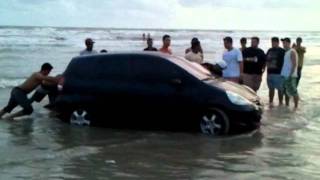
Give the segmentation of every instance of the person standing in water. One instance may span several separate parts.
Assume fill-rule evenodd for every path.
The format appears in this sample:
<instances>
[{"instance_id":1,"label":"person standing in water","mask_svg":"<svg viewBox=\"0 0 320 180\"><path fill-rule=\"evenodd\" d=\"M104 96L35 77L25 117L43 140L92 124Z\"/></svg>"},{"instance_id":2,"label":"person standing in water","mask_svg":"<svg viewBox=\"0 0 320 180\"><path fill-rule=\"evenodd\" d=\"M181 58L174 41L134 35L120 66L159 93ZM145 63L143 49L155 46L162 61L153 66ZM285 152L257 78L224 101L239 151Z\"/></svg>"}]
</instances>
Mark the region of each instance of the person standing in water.
<instances>
[{"instance_id":1,"label":"person standing in water","mask_svg":"<svg viewBox=\"0 0 320 180\"><path fill-rule=\"evenodd\" d=\"M32 100L28 99L27 95L37 88L40 85L44 82L50 83L53 84L57 84L59 79L58 77L52 77L48 76L51 71L54 68L48 63L44 63L41 68L40 72L36 72L31 75L25 82L18 86L12 89L11 94L11 96L8 103L6 107L3 108L0 112L0 120L6 113L10 113L13 109L19 105L23 108L23 110L13 114L8 117L8 119L12 119L18 117L32 114L33 113Z\"/></svg>"},{"instance_id":2,"label":"person standing in water","mask_svg":"<svg viewBox=\"0 0 320 180\"><path fill-rule=\"evenodd\" d=\"M290 101L290 97L293 97L294 101L295 108L298 108L299 99L298 90L297 92L298 65L298 55L295 49L291 48L291 42L290 38L285 38L280 40L283 42L283 46L285 50L284 63L282 69L281 74L284 78L284 87L286 98L286 105L289 106Z\"/></svg>"},{"instance_id":3,"label":"person standing in water","mask_svg":"<svg viewBox=\"0 0 320 180\"><path fill-rule=\"evenodd\" d=\"M226 37L223 39L224 43L225 51L223 54L223 59L226 63L227 64L226 69L223 70L223 76L226 80L231 81L236 83L240 83L240 78L242 74L243 70L243 59L241 51L238 49L233 47L233 39L230 37Z\"/></svg>"},{"instance_id":4,"label":"person standing in water","mask_svg":"<svg viewBox=\"0 0 320 180\"><path fill-rule=\"evenodd\" d=\"M247 42L247 38L243 37L240 39L240 44L241 46L240 51L243 52L247 47L246 46Z\"/></svg>"},{"instance_id":5,"label":"person standing in water","mask_svg":"<svg viewBox=\"0 0 320 180\"><path fill-rule=\"evenodd\" d=\"M302 75L302 71L304 62L304 56L306 52L306 48L302 46L302 38L300 37L299 36L296 40L296 46L294 48L296 51L298 55L298 71L297 86L298 86Z\"/></svg>"},{"instance_id":6,"label":"person standing in water","mask_svg":"<svg viewBox=\"0 0 320 180\"><path fill-rule=\"evenodd\" d=\"M145 41L146 39L146 34L144 32L142 35L142 40Z\"/></svg>"},{"instance_id":7,"label":"person standing in water","mask_svg":"<svg viewBox=\"0 0 320 180\"><path fill-rule=\"evenodd\" d=\"M148 38L147 41L147 45L148 47L143 50L145 51L158 51L157 48L153 47L153 39L152 38Z\"/></svg>"},{"instance_id":8,"label":"person standing in water","mask_svg":"<svg viewBox=\"0 0 320 180\"><path fill-rule=\"evenodd\" d=\"M243 51L243 57L244 61L243 68L243 77L242 75L243 84L248 86L257 92L259 90L262 80L262 74L264 73L266 65L266 56L263 50L258 47L259 45L259 41L260 41L258 37L252 37L251 42L251 47L247 48Z\"/></svg>"},{"instance_id":9,"label":"person standing in water","mask_svg":"<svg viewBox=\"0 0 320 180\"><path fill-rule=\"evenodd\" d=\"M269 101L270 107L273 107L273 102L276 88L278 92L279 104L280 105L284 104L283 103L283 83L284 83L282 75L281 77L281 72L283 64L284 58L285 50L278 46L280 41L278 37L273 37L271 40L272 48L269 49L267 53L267 83L269 90Z\"/></svg>"},{"instance_id":10,"label":"person standing in water","mask_svg":"<svg viewBox=\"0 0 320 180\"><path fill-rule=\"evenodd\" d=\"M195 62L201 64L203 63L204 56L203 58L203 52L200 41L196 38L193 38L191 41L191 47L187 49L186 48L185 54L185 58L190 61L193 62Z\"/></svg>"},{"instance_id":11,"label":"person standing in water","mask_svg":"<svg viewBox=\"0 0 320 180\"><path fill-rule=\"evenodd\" d=\"M172 54L172 50L170 49L171 41L171 37L168 35L164 35L162 39L163 43L162 49L161 47L159 51L163 53L170 54L170 55Z\"/></svg>"},{"instance_id":12,"label":"person standing in water","mask_svg":"<svg viewBox=\"0 0 320 180\"><path fill-rule=\"evenodd\" d=\"M85 49L80 52L80 56L90 55L94 54L98 54L98 52L94 50L93 51L94 43L95 43L91 38L87 38L85 41L86 49Z\"/></svg>"}]
</instances>

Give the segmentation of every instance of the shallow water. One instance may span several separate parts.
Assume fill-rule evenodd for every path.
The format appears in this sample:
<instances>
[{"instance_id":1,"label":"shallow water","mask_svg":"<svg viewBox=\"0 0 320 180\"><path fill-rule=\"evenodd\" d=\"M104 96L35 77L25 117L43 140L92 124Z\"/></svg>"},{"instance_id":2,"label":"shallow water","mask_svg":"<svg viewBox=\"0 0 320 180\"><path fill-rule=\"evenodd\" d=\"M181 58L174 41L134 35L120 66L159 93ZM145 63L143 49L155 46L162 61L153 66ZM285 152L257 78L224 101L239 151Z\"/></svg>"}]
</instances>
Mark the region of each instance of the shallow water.
<instances>
[{"instance_id":1,"label":"shallow water","mask_svg":"<svg viewBox=\"0 0 320 180\"><path fill-rule=\"evenodd\" d=\"M308 49L304 74L300 88L302 103L300 109L294 112L291 108L282 107L270 109L266 106L261 129L253 133L231 137L213 138L198 134L120 130L100 128L71 126L56 119L53 114L42 108L45 103L35 105L35 112L31 117L12 121L0 121L0 179L170 179L320 179L319 143L320 131L320 78L320 58L319 33L290 33L290 35L305 35ZM73 29L69 30L53 29L37 29L30 31L35 34L36 38L29 38L24 35L28 30L14 28L1 30L12 34L10 38L0 34L0 63L2 70L0 74L0 107L6 104L11 87L17 84L31 72L38 68L41 63L55 56L55 61L50 61L57 67L54 73L60 73L64 68L72 56L82 49L77 38L67 37L71 34L82 34L77 37L85 37L92 33L97 37L102 36L105 31L99 30ZM178 32L170 32L176 36L179 45L174 45L178 52L183 52L184 47L188 46L188 40L182 39L196 35L207 38L203 44L211 43L205 48L212 49L208 56L213 57L219 56L220 43L215 41L221 35L230 34L238 37L256 34L263 36L263 47L267 47L267 38L276 32ZM118 44L123 50L141 49L144 45L133 37L139 35L140 31L108 30L111 41L114 34L125 37ZM267 102L267 89L265 83L259 93L265 102ZM50 37L55 33L67 40L54 40ZM98 48L108 44L106 39L99 44L97 39ZM51 45L51 40L56 44L65 44L65 47ZM155 30L154 34L164 34ZM138 44L131 48L130 44ZM20 45L30 43L25 47ZM281 36L284 32L278 32ZM47 52L45 57L43 51Z\"/></svg>"}]
</instances>

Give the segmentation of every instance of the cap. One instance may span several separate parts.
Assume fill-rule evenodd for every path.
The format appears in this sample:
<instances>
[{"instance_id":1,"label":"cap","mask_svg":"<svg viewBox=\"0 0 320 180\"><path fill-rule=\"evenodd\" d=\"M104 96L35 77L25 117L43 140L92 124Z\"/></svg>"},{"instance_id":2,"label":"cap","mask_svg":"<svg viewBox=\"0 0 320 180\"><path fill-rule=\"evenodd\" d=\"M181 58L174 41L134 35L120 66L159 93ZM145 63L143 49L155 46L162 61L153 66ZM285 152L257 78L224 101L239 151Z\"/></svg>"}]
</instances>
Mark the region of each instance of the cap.
<instances>
[{"instance_id":1,"label":"cap","mask_svg":"<svg viewBox=\"0 0 320 180\"><path fill-rule=\"evenodd\" d=\"M200 40L199 42L198 38L193 38L191 41L191 45L194 46L200 45Z\"/></svg>"},{"instance_id":2,"label":"cap","mask_svg":"<svg viewBox=\"0 0 320 180\"><path fill-rule=\"evenodd\" d=\"M273 42L279 42L280 41L278 37L272 37L271 40Z\"/></svg>"},{"instance_id":3,"label":"cap","mask_svg":"<svg viewBox=\"0 0 320 180\"><path fill-rule=\"evenodd\" d=\"M227 67L227 65L225 61L223 60L216 60L214 63L214 65L216 65L220 66L221 69L226 69Z\"/></svg>"},{"instance_id":4,"label":"cap","mask_svg":"<svg viewBox=\"0 0 320 180\"><path fill-rule=\"evenodd\" d=\"M197 43L201 41L197 40L199 39L195 37L193 38L192 38L191 42L193 43Z\"/></svg>"},{"instance_id":5,"label":"cap","mask_svg":"<svg viewBox=\"0 0 320 180\"><path fill-rule=\"evenodd\" d=\"M93 43L95 43L91 38L87 38L85 41L86 44Z\"/></svg>"},{"instance_id":6,"label":"cap","mask_svg":"<svg viewBox=\"0 0 320 180\"><path fill-rule=\"evenodd\" d=\"M287 42L291 43L291 39L287 37L283 38L280 40L283 42Z\"/></svg>"}]
</instances>

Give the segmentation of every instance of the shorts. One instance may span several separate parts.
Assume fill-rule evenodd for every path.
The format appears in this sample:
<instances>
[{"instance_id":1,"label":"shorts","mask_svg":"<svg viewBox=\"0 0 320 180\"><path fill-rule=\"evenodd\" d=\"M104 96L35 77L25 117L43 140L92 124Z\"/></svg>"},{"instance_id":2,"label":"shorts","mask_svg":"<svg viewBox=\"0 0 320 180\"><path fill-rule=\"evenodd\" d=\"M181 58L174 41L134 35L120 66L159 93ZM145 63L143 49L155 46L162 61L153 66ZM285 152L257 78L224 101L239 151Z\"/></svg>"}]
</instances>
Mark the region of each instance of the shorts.
<instances>
[{"instance_id":1,"label":"shorts","mask_svg":"<svg viewBox=\"0 0 320 180\"><path fill-rule=\"evenodd\" d=\"M286 77L284 80L284 91L287 96L294 96L292 97L298 96L297 85L297 78L295 77Z\"/></svg>"},{"instance_id":2,"label":"shorts","mask_svg":"<svg viewBox=\"0 0 320 180\"><path fill-rule=\"evenodd\" d=\"M267 84L270 90L271 89L277 89L279 91L283 91L284 89L284 77L280 76L282 75L274 74L269 74L267 77Z\"/></svg>"},{"instance_id":3,"label":"shorts","mask_svg":"<svg viewBox=\"0 0 320 180\"><path fill-rule=\"evenodd\" d=\"M255 91L259 91L258 90L260 87L262 79L262 75L250 74L243 74L242 76L242 80L243 84L249 87Z\"/></svg>"},{"instance_id":4,"label":"shorts","mask_svg":"<svg viewBox=\"0 0 320 180\"><path fill-rule=\"evenodd\" d=\"M33 108L30 101L27 96L28 93L17 87L14 87L11 92L11 96L9 100L8 104L4 109L5 112L10 113L13 109L19 105L23 108L23 113L26 115L28 115L32 113L33 112Z\"/></svg>"},{"instance_id":5,"label":"shorts","mask_svg":"<svg viewBox=\"0 0 320 180\"><path fill-rule=\"evenodd\" d=\"M36 102L40 102L48 95L50 104L51 103L54 103L56 98L58 95L58 91L57 86L45 85L40 85L36 90L35 92L30 99L31 102L35 101Z\"/></svg>"}]
</instances>

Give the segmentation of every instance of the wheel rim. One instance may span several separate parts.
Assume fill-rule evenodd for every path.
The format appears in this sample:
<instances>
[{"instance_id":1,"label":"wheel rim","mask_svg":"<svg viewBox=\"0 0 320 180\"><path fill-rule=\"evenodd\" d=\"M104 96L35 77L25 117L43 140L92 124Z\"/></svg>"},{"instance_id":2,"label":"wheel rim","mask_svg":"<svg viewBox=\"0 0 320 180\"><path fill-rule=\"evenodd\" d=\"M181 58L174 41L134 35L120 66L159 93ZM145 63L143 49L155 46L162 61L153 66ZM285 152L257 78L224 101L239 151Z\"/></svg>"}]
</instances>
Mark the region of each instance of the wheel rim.
<instances>
[{"instance_id":1,"label":"wheel rim","mask_svg":"<svg viewBox=\"0 0 320 180\"><path fill-rule=\"evenodd\" d=\"M210 135L219 135L222 131L223 130L222 119L215 113L211 113L211 114L203 116L200 124L202 133Z\"/></svg>"},{"instance_id":2,"label":"wheel rim","mask_svg":"<svg viewBox=\"0 0 320 180\"><path fill-rule=\"evenodd\" d=\"M84 110L78 111L80 110L77 110L73 112L70 119L70 123L76 125L82 126L84 125L88 125L89 127L90 123L90 120L86 118L86 117L88 113Z\"/></svg>"}]
</instances>

